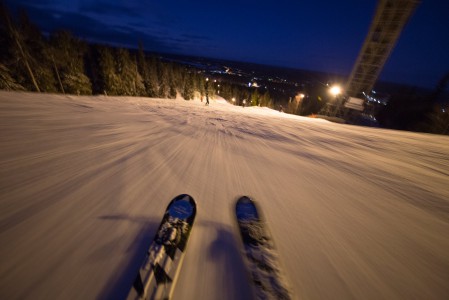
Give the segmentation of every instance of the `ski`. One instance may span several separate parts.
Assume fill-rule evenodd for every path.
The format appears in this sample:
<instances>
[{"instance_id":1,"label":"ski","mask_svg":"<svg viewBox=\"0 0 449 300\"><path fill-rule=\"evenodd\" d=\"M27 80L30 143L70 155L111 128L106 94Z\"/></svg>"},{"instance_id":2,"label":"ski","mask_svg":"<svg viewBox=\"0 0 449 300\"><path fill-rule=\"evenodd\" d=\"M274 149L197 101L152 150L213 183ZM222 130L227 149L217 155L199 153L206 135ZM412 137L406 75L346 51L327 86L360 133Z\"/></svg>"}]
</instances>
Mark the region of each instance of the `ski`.
<instances>
[{"instance_id":1,"label":"ski","mask_svg":"<svg viewBox=\"0 0 449 300\"><path fill-rule=\"evenodd\" d=\"M185 193L174 198L169 204L156 234L149 248L145 259L141 266L129 293L127 299L170 299L176 282L177 276L181 267L186 247L196 215L196 204L193 198Z\"/></svg>"},{"instance_id":2,"label":"ski","mask_svg":"<svg viewBox=\"0 0 449 300\"><path fill-rule=\"evenodd\" d=\"M245 260L252 283L255 295L257 299L292 299L291 291L288 287L284 278L282 275L273 241L270 235L267 227L260 215L260 211L253 200L246 196L239 198L236 204L236 216L239 230L242 240L244 248Z\"/></svg>"}]
</instances>

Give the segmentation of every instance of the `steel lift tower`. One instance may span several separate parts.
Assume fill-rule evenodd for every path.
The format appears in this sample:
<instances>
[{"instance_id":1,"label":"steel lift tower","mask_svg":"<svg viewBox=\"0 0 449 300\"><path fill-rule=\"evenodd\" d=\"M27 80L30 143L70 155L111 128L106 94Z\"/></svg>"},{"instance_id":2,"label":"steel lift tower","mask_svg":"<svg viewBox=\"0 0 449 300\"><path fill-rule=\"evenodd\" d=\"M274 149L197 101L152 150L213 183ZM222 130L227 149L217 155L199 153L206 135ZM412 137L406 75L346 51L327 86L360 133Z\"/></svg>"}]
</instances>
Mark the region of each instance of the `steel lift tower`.
<instances>
[{"instance_id":1,"label":"steel lift tower","mask_svg":"<svg viewBox=\"0 0 449 300\"><path fill-rule=\"evenodd\" d=\"M348 80L345 91L348 96L357 97L364 93L367 95L371 94L372 89L399 37L401 32L417 6L421 0L379 0L374 18L369 32Z\"/></svg>"}]
</instances>

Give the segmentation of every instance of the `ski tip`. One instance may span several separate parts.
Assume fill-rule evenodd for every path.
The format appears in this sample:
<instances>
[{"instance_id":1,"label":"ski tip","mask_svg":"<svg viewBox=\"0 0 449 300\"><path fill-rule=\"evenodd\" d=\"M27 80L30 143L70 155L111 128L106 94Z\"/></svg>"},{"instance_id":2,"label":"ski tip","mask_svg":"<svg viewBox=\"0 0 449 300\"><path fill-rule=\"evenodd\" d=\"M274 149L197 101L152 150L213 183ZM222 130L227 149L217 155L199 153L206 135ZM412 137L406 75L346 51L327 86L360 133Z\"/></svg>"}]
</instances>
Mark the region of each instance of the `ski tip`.
<instances>
[{"instance_id":1,"label":"ski tip","mask_svg":"<svg viewBox=\"0 0 449 300\"><path fill-rule=\"evenodd\" d=\"M260 220L260 216L257 207L256 203L249 197L247 196L242 196L237 200L235 208L238 221L239 220L251 219L254 220Z\"/></svg>"},{"instance_id":2,"label":"ski tip","mask_svg":"<svg viewBox=\"0 0 449 300\"><path fill-rule=\"evenodd\" d=\"M167 210L170 215L177 218L182 219L192 219L192 224L195 217L196 213L196 203L194 199L190 195L186 194L181 194L177 196L170 202L170 203Z\"/></svg>"},{"instance_id":3,"label":"ski tip","mask_svg":"<svg viewBox=\"0 0 449 300\"><path fill-rule=\"evenodd\" d=\"M172 200L175 201L179 201L183 200L184 201L188 201L196 204L194 198L188 194L181 194L177 196Z\"/></svg>"},{"instance_id":4,"label":"ski tip","mask_svg":"<svg viewBox=\"0 0 449 300\"><path fill-rule=\"evenodd\" d=\"M177 203L190 203L188 204L195 208L196 208L196 202L194 198L188 194L181 194L177 196L171 201L172 204Z\"/></svg>"},{"instance_id":5,"label":"ski tip","mask_svg":"<svg viewBox=\"0 0 449 300\"><path fill-rule=\"evenodd\" d=\"M254 203L254 201L248 196L241 196L237 201L237 205L242 204L247 204Z\"/></svg>"}]
</instances>

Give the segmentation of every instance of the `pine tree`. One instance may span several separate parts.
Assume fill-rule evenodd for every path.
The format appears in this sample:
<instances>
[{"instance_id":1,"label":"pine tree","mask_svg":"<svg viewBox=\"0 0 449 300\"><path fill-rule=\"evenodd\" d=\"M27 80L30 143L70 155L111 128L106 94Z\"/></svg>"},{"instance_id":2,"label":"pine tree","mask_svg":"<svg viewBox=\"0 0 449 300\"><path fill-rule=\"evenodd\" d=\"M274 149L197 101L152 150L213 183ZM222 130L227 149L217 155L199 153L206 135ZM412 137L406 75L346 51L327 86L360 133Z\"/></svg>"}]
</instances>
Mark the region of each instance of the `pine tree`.
<instances>
[{"instance_id":1,"label":"pine tree","mask_svg":"<svg viewBox=\"0 0 449 300\"><path fill-rule=\"evenodd\" d=\"M1 63L0 64L0 89L7 90L25 90L24 87L17 83L13 77L12 78L10 70L6 67L6 66Z\"/></svg>"},{"instance_id":2,"label":"pine tree","mask_svg":"<svg viewBox=\"0 0 449 300\"><path fill-rule=\"evenodd\" d=\"M15 58L11 54L11 46L13 43L13 41L8 24L11 18L10 17L9 12L3 4L3 2L0 2L0 43L2 46L0 49L0 89L11 90L24 90L24 87L19 84L16 80L14 74L8 66L14 66L15 62Z\"/></svg>"},{"instance_id":3,"label":"pine tree","mask_svg":"<svg viewBox=\"0 0 449 300\"><path fill-rule=\"evenodd\" d=\"M28 64L31 69L37 83L37 87L32 78L24 82L24 87L26 84L30 90L34 87L37 91L53 92L57 92L57 81L53 70L53 66L50 55L51 51L48 46L48 44L38 27L30 21L30 20L25 10L21 10L19 14L19 28L17 35L16 43L19 48L19 52L22 52L25 65ZM23 70L23 74L31 72Z\"/></svg>"},{"instance_id":4,"label":"pine tree","mask_svg":"<svg viewBox=\"0 0 449 300\"><path fill-rule=\"evenodd\" d=\"M244 88L246 89L241 90L240 97L239 97L241 100L240 105L243 105L248 106L250 101L249 96L250 98L250 93L248 89Z\"/></svg>"},{"instance_id":5,"label":"pine tree","mask_svg":"<svg viewBox=\"0 0 449 300\"><path fill-rule=\"evenodd\" d=\"M447 100L445 104L433 104L433 111L427 113L427 120L423 121L422 124L419 124L416 129L420 131L424 131L433 133L449 135L449 108ZM428 102L431 103L437 103L445 97L443 96L449 85L449 72L447 72L439 81L437 85L432 93L429 97Z\"/></svg>"},{"instance_id":6,"label":"pine tree","mask_svg":"<svg viewBox=\"0 0 449 300\"><path fill-rule=\"evenodd\" d=\"M186 73L186 74L184 82L183 96L185 100L189 100L194 99L194 80L193 75L189 74L191 73Z\"/></svg>"},{"instance_id":7,"label":"pine tree","mask_svg":"<svg viewBox=\"0 0 449 300\"><path fill-rule=\"evenodd\" d=\"M143 79L141 75L138 71L137 69L137 65L136 64L135 73L135 78L136 92L136 96L147 96L147 94L145 84Z\"/></svg>"},{"instance_id":8,"label":"pine tree","mask_svg":"<svg viewBox=\"0 0 449 300\"><path fill-rule=\"evenodd\" d=\"M13 76L19 85L29 90L34 90L40 92L40 88L33 70L30 64L31 58L27 50L28 50L24 42L23 34L19 30L12 20L11 15L3 2L0 2L0 13L2 45L1 50L1 55L2 61L8 65L7 70L11 69L15 70ZM5 80L8 78L8 74L4 74Z\"/></svg>"},{"instance_id":9,"label":"pine tree","mask_svg":"<svg viewBox=\"0 0 449 300\"><path fill-rule=\"evenodd\" d=\"M252 92L251 97L251 105L257 106L259 105L259 101L260 95L258 91L258 89L256 89Z\"/></svg>"},{"instance_id":10,"label":"pine tree","mask_svg":"<svg viewBox=\"0 0 449 300\"><path fill-rule=\"evenodd\" d=\"M129 96L135 94L134 76L128 51L124 49L120 48L114 51L115 57L115 72L119 78L117 91L118 95L124 95Z\"/></svg>"},{"instance_id":11,"label":"pine tree","mask_svg":"<svg viewBox=\"0 0 449 300\"><path fill-rule=\"evenodd\" d=\"M92 94L92 85L90 79L85 75L84 58L87 52L88 47L85 43L72 36L71 32L65 31L60 31L51 35L50 41L51 49L51 55L53 62L56 75L60 83L60 87L63 92L74 94Z\"/></svg>"},{"instance_id":12,"label":"pine tree","mask_svg":"<svg viewBox=\"0 0 449 300\"><path fill-rule=\"evenodd\" d=\"M88 50L86 54L86 74L91 81L92 85L92 94L104 94L104 90L103 79L101 75L100 58L100 46L96 45L89 45Z\"/></svg>"},{"instance_id":13,"label":"pine tree","mask_svg":"<svg viewBox=\"0 0 449 300\"><path fill-rule=\"evenodd\" d=\"M232 95L232 89L231 85L230 85L226 83L222 83L220 89L220 96L224 98L224 99L231 100L233 96Z\"/></svg>"},{"instance_id":14,"label":"pine tree","mask_svg":"<svg viewBox=\"0 0 449 300\"><path fill-rule=\"evenodd\" d=\"M120 86L121 84L120 79L115 70L115 63L114 58L112 54L112 50L110 48L103 46L98 46L98 57L99 63L98 61L99 69L99 86L103 93L110 95L119 95Z\"/></svg>"},{"instance_id":15,"label":"pine tree","mask_svg":"<svg viewBox=\"0 0 449 300\"><path fill-rule=\"evenodd\" d=\"M193 86L194 94L194 99L199 93L200 89L199 84L198 72L199 71L195 70L192 75Z\"/></svg>"},{"instance_id":16,"label":"pine tree","mask_svg":"<svg viewBox=\"0 0 449 300\"><path fill-rule=\"evenodd\" d=\"M142 79L144 86L144 91L139 94L142 96L149 96L150 94L150 85L151 87L149 72L147 62L144 51L142 42L139 42L139 45L137 57L137 68L138 72L142 78Z\"/></svg>"},{"instance_id":17,"label":"pine tree","mask_svg":"<svg viewBox=\"0 0 449 300\"><path fill-rule=\"evenodd\" d=\"M166 64L160 62L159 65L158 69L159 73L159 83L160 81L158 97L163 98L169 98L170 86L170 81L169 72L168 68Z\"/></svg>"},{"instance_id":18,"label":"pine tree","mask_svg":"<svg viewBox=\"0 0 449 300\"><path fill-rule=\"evenodd\" d=\"M417 125L414 129L418 131L433 133L438 134L449 135L449 107L444 108L444 105L435 105L432 112L428 113L426 116L426 120Z\"/></svg>"},{"instance_id":19,"label":"pine tree","mask_svg":"<svg viewBox=\"0 0 449 300\"><path fill-rule=\"evenodd\" d=\"M273 105L268 89L263 95L261 99L261 106L270 107L268 108L273 108Z\"/></svg>"},{"instance_id":20,"label":"pine tree","mask_svg":"<svg viewBox=\"0 0 449 300\"><path fill-rule=\"evenodd\" d=\"M158 65L157 61L155 57L151 57L150 59L146 60L147 64L148 80L146 83L146 90L149 97L158 97L159 95L159 90L158 69Z\"/></svg>"},{"instance_id":21,"label":"pine tree","mask_svg":"<svg viewBox=\"0 0 449 300\"><path fill-rule=\"evenodd\" d=\"M197 83L196 83L198 91L199 91L201 101L203 101L204 98L206 93L205 86L206 78L203 76L198 76L197 79Z\"/></svg>"},{"instance_id":22,"label":"pine tree","mask_svg":"<svg viewBox=\"0 0 449 300\"><path fill-rule=\"evenodd\" d=\"M168 98L173 99L177 98L178 83L181 82L181 81L177 75L178 74L175 70L174 66L171 62L167 67L169 82L169 91Z\"/></svg>"}]
</instances>

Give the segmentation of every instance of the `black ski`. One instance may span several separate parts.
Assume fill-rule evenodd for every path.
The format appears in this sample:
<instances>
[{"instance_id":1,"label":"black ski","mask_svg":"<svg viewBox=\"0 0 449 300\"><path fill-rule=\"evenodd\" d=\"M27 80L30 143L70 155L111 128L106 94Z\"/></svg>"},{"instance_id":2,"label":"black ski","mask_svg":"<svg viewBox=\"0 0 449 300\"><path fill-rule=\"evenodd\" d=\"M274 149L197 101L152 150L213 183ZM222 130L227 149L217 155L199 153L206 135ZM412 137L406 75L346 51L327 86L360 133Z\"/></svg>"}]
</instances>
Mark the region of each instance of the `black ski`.
<instances>
[{"instance_id":1,"label":"black ski","mask_svg":"<svg viewBox=\"0 0 449 300\"><path fill-rule=\"evenodd\" d=\"M256 299L292 299L291 293L282 274L277 257L277 253L267 227L260 215L256 203L246 196L239 198L236 204L236 215L239 231L243 242L245 255L245 261L252 281Z\"/></svg>"},{"instance_id":2,"label":"black ski","mask_svg":"<svg viewBox=\"0 0 449 300\"><path fill-rule=\"evenodd\" d=\"M149 248L146 258L141 266L127 299L170 299L176 282L177 276L181 267L187 243L189 238L196 214L196 204L193 198L185 193L174 198L168 206L158 230Z\"/></svg>"}]
</instances>

